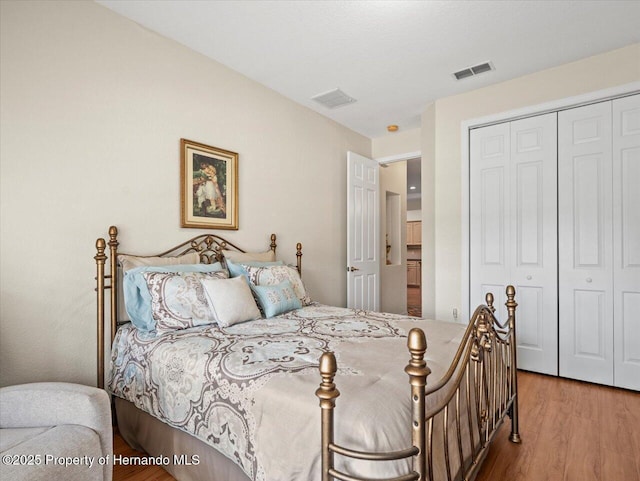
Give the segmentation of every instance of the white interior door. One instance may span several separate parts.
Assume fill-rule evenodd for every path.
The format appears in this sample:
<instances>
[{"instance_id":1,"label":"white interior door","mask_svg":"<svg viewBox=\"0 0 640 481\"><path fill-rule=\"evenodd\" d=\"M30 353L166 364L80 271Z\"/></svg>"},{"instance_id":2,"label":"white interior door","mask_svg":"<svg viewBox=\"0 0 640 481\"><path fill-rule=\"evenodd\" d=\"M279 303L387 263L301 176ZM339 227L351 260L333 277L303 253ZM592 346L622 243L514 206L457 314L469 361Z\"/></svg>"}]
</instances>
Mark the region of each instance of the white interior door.
<instances>
[{"instance_id":1,"label":"white interior door","mask_svg":"<svg viewBox=\"0 0 640 481\"><path fill-rule=\"evenodd\" d=\"M519 368L552 375L558 375L558 355L557 230L557 113L552 113L510 122L511 156L511 194L508 202L511 207L510 238L510 283L515 286L518 305L516 322L518 363Z\"/></svg>"},{"instance_id":2,"label":"white interior door","mask_svg":"<svg viewBox=\"0 0 640 481\"><path fill-rule=\"evenodd\" d=\"M640 95L613 100L613 237L614 273L613 280L614 328L614 386L640 390Z\"/></svg>"},{"instance_id":3,"label":"white interior door","mask_svg":"<svg viewBox=\"0 0 640 481\"><path fill-rule=\"evenodd\" d=\"M379 215L379 164L373 160L348 151L347 160L348 168L347 181L347 307L378 311L380 304L380 251L379 244L380 238Z\"/></svg>"},{"instance_id":4,"label":"white interior door","mask_svg":"<svg viewBox=\"0 0 640 481\"><path fill-rule=\"evenodd\" d=\"M558 199L559 245L559 332L560 376L605 384L613 384L613 297L612 208L611 101L563 111L558 114L559 157L558 164L559 195Z\"/></svg>"}]
</instances>

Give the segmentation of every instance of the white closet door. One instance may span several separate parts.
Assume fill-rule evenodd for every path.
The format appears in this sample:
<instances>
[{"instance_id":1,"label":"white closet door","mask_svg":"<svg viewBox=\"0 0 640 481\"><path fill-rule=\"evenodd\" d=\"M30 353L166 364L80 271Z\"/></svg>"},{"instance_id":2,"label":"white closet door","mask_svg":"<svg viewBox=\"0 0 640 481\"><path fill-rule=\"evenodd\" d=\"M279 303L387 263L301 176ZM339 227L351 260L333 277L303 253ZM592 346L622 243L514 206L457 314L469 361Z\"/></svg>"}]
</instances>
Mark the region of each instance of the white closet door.
<instances>
[{"instance_id":1,"label":"white closet door","mask_svg":"<svg viewBox=\"0 0 640 481\"><path fill-rule=\"evenodd\" d=\"M509 122L472 130L470 140L470 251L470 313L480 304L485 304L485 293L493 292L498 316L504 319L501 308L505 302L505 288L509 281L510 271L509 263L510 253L509 235L510 229L510 211L508 201L510 194L509 186L510 176L510 131Z\"/></svg>"},{"instance_id":2,"label":"white closet door","mask_svg":"<svg viewBox=\"0 0 640 481\"><path fill-rule=\"evenodd\" d=\"M559 332L560 376L606 384L613 384L613 299L612 208L611 101L563 111L558 114L559 131L558 183L559 261Z\"/></svg>"},{"instance_id":3,"label":"white closet door","mask_svg":"<svg viewBox=\"0 0 640 481\"><path fill-rule=\"evenodd\" d=\"M515 285L517 303L518 367L526 370L557 375L557 194L556 186L557 166L556 113L472 130L470 141L470 293L471 309L484 302L486 292L494 293L497 318L506 321L505 288L509 283Z\"/></svg>"},{"instance_id":4,"label":"white closet door","mask_svg":"<svg viewBox=\"0 0 640 481\"><path fill-rule=\"evenodd\" d=\"M614 276L613 280L614 312L614 386L640 390L640 95L613 100L613 208Z\"/></svg>"},{"instance_id":5,"label":"white closet door","mask_svg":"<svg viewBox=\"0 0 640 481\"><path fill-rule=\"evenodd\" d=\"M557 113L543 115L511 122L511 192L509 203L511 207L510 259L511 273L509 282L515 286L518 305L516 314L518 357L518 364L520 368L553 375L558 375L557 242Z\"/></svg>"}]
</instances>

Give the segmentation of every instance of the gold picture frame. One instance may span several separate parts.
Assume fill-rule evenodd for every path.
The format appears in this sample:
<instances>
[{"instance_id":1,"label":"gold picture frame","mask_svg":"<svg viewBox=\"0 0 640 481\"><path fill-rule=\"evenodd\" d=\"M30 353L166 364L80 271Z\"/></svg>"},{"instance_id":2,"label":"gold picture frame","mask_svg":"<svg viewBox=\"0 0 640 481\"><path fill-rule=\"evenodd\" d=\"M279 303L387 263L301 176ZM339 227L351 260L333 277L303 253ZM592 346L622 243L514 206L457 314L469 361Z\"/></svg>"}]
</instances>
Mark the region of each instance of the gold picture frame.
<instances>
[{"instance_id":1,"label":"gold picture frame","mask_svg":"<svg viewBox=\"0 0 640 481\"><path fill-rule=\"evenodd\" d=\"M189 228L202 228L238 230L238 154L233 152L185 139L181 139L181 226Z\"/></svg>"}]
</instances>

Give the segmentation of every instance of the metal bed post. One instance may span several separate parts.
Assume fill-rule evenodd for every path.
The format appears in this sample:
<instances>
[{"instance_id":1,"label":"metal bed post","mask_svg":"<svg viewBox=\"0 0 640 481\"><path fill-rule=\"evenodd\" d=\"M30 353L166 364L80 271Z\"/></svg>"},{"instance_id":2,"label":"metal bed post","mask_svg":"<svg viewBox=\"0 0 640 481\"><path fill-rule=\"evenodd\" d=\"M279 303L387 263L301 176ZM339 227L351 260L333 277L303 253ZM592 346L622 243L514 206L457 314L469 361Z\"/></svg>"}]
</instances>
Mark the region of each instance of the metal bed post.
<instances>
[{"instance_id":1,"label":"metal bed post","mask_svg":"<svg viewBox=\"0 0 640 481\"><path fill-rule=\"evenodd\" d=\"M419 452L413 457L413 469L419 476L419 480L426 480L426 465L425 396L426 378L432 372L427 366L424 357L427 347L426 337L423 331L416 328L412 328L408 335L407 345L411 355L409 363L405 368L405 372L409 375L411 387L412 415L412 442L414 447L418 448Z\"/></svg>"},{"instance_id":2,"label":"metal bed post","mask_svg":"<svg viewBox=\"0 0 640 481\"><path fill-rule=\"evenodd\" d=\"M276 234L272 233L270 237L271 242L270 245L270 251L271 249L274 253L275 254L277 246L276 241Z\"/></svg>"},{"instance_id":3,"label":"metal bed post","mask_svg":"<svg viewBox=\"0 0 640 481\"><path fill-rule=\"evenodd\" d=\"M329 448L333 443L333 410L335 407L335 400L340 394L333 381L337 370L337 365L335 357L332 352L326 352L321 355L319 368L322 379L320 386L316 391L316 395L320 400L322 427L322 481L331 481L331 477L329 473L333 468L333 454Z\"/></svg>"},{"instance_id":4,"label":"metal bed post","mask_svg":"<svg viewBox=\"0 0 640 481\"><path fill-rule=\"evenodd\" d=\"M111 346L113 343L117 328L118 306L118 295L119 291L118 282L117 259L117 248L119 244L117 237L118 231L115 226L110 226L109 231L109 235L110 239L108 243L110 250L110 270L111 284L110 303L111 325L110 337L111 341L109 345Z\"/></svg>"},{"instance_id":5,"label":"metal bed post","mask_svg":"<svg viewBox=\"0 0 640 481\"><path fill-rule=\"evenodd\" d=\"M302 258L302 244L297 242L296 247L296 264L298 272L301 277L302 274L302 266L301 262Z\"/></svg>"},{"instance_id":6,"label":"metal bed post","mask_svg":"<svg viewBox=\"0 0 640 481\"><path fill-rule=\"evenodd\" d=\"M506 289L507 301L505 304L508 310L508 321L510 336L509 340L511 351L510 350L511 358L511 379L513 395L513 400L510 408L511 428L510 441L514 443L521 443L521 437L519 433L519 425L517 377L517 358L516 333L515 312L518 304L515 300L515 288L510 284Z\"/></svg>"},{"instance_id":7,"label":"metal bed post","mask_svg":"<svg viewBox=\"0 0 640 481\"><path fill-rule=\"evenodd\" d=\"M97 284L96 288L97 296L97 382L97 388L104 388L104 292L105 288L104 283L104 276L105 262L107 257L105 253L106 244L103 238L96 239L97 254L94 258L96 262L97 273L96 278Z\"/></svg>"}]
</instances>

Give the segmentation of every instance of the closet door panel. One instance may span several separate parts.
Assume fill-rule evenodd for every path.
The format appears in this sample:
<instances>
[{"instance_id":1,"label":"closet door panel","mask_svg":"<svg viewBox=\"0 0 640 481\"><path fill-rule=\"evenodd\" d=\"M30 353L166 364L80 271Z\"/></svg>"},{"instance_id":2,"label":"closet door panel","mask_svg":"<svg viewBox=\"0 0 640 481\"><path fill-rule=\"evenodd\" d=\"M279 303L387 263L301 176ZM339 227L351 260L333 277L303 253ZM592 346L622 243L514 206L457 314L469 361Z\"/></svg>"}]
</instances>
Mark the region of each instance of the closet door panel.
<instances>
[{"instance_id":1,"label":"closet door panel","mask_svg":"<svg viewBox=\"0 0 640 481\"><path fill-rule=\"evenodd\" d=\"M614 385L625 388L640 390L640 95L613 100L613 207L614 271L613 283L614 297Z\"/></svg>"},{"instance_id":2,"label":"closet door panel","mask_svg":"<svg viewBox=\"0 0 640 481\"><path fill-rule=\"evenodd\" d=\"M518 307L517 313L518 363L521 368L554 375L558 374L557 361L558 324L557 319L557 113L552 113L511 122L510 127L511 178L509 183L511 187L509 202L511 208L510 237L512 248L510 252L510 281L516 288Z\"/></svg>"},{"instance_id":3,"label":"closet door panel","mask_svg":"<svg viewBox=\"0 0 640 481\"><path fill-rule=\"evenodd\" d=\"M611 101L563 111L558 114L558 179L559 329L560 375L571 378L606 384L613 384L613 279L611 115Z\"/></svg>"},{"instance_id":4,"label":"closet door panel","mask_svg":"<svg viewBox=\"0 0 640 481\"><path fill-rule=\"evenodd\" d=\"M508 200L509 196L509 181L510 177L509 124L498 124L471 131L470 174L471 178L470 187L470 260L470 307L472 313L477 305L485 303L485 292L492 292L495 297L498 317L503 320L506 316L498 303L502 300L509 277L509 262L510 252L509 237L510 225Z\"/></svg>"}]
</instances>

